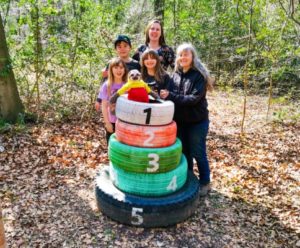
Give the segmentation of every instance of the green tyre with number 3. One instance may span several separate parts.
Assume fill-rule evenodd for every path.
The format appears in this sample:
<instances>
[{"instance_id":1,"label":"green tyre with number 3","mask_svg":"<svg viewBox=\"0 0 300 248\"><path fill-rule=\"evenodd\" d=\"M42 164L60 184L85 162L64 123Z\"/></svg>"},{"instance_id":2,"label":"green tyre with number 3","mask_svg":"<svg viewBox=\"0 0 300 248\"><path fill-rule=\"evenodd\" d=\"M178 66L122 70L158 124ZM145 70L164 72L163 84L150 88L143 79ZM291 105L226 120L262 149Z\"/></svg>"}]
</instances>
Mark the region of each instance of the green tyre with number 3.
<instances>
[{"instance_id":1,"label":"green tyre with number 3","mask_svg":"<svg viewBox=\"0 0 300 248\"><path fill-rule=\"evenodd\" d=\"M108 153L110 161L115 165L124 170L128 172L151 173L158 173L167 172L174 169L180 161L182 149L181 141L177 138L176 141L173 145L167 147L159 148L152 148L136 147L127 145L120 142L116 139L116 134L112 134L109 141L109 146Z\"/></svg>"},{"instance_id":2,"label":"green tyre with number 3","mask_svg":"<svg viewBox=\"0 0 300 248\"><path fill-rule=\"evenodd\" d=\"M174 169L170 171L163 173L156 174L144 173L138 173L130 172L126 171L115 165L111 161L110 166L110 173L111 179L114 185L121 190L128 193L145 196L160 196L169 194L173 193L177 191L185 184L187 177L187 171L188 167L187 165L187 161L184 155L182 153L180 162L178 166Z\"/></svg>"}]
</instances>

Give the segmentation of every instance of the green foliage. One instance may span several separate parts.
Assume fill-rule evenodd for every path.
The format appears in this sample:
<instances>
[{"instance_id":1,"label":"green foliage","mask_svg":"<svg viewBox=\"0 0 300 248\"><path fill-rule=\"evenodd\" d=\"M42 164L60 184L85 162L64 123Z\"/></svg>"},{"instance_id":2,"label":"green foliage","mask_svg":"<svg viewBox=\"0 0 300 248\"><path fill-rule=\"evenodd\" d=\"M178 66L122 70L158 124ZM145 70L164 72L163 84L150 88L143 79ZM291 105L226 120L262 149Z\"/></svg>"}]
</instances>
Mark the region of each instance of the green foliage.
<instances>
[{"instance_id":1,"label":"green foliage","mask_svg":"<svg viewBox=\"0 0 300 248\"><path fill-rule=\"evenodd\" d=\"M0 133L4 133L7 132L11 130L11 124L10 124L6 122L1 118L0 119Z\"/></svg>"},{"instance_id":2,"label":"green foliage","mask_svg":"<svg viewBox=\"0 0 300 248\"><path fill-rule=\"evenodd\" d=\"M11 60L8 60L7 62L6 60L3 66L0 70L0 77L6 77L10 74L12 67L12 65Z\"/></svg>"},{"instance_id":3,"label":"green foliage","mask_svg":"<svg viewBox=\"0 0 300 248\"><path fill-rule=\"evenodd\" d=\"M99 87L101 70L114 55L113 40L117 34L126 33L132 38L133 50L139 44L144 42L144 29L149 20L155 17L153 6L154 1L104 0L98 1L86 0L72 1L68 0L28 1L0 1L0 7L2 14L9 10L5 19L6 23L7 40L9 47L15 74L22 97L29 106L37 98L36 80L39 79L42 108L58 109L62 106L75 105L83 102L90 103ZM255 90L267 89L269 80L268 75L271 70L275 87L281 89L273 92L286 95L288 89L294 88L294 92L299 92L300 85L300 55L299 26L290 19L277 1L255 0L251 9L251 0L242 1L238 0L201 0L197 1L185 0L176 0L164 2L164 26L167 43L175 48L182 42L192 42L196 47L202 60L206 63L218 80L217 82L224 88L239 87L243 81L243 73L245 62L249 60L249 87ZM247 52L250 15L250 10L253 14L251 45L248 57ZM39 28L40 34L39 41L36 35ZM62 116L69 115L67 110Z\"/></svg>"},{"instance_id":4,"label":"green foliage","mask_svg":"<svg viewBox=\"0 0 300 248\"><path fill-rule=\"evenodd\" d=\"M5 133L9 132L13 130L16 132L21 132L25 130L26 130L25 118L25 114L21 114L21 112L18 116L16 123L14 124L7 122L1 118L0 119L0 133Z\"/></svg>"}]
</instances>

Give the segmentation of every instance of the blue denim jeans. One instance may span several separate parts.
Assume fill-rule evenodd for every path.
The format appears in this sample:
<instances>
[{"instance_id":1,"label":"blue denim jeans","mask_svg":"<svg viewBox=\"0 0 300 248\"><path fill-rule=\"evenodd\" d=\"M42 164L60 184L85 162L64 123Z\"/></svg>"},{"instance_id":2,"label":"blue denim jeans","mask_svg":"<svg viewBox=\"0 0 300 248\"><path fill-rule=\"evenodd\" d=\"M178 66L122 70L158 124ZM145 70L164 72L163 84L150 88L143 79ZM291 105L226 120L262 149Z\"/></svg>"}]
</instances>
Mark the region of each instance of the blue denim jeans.
<instances>
[{"instance_id":1,"label":"blue denim jeans","mask_svg":"<svg viewBox=\"0 0 300 248\"><path fill-rule=\"evenodd\" d=\"M194 124L177 125L177 137L181 140L182 144L183 152L187 159L188 165L189 170L193 170L193 159L196 160L199 173L199 180L200 184L204 185L210 182L210 170L206 150L206 138L208 133L209 125L209 120Z\"/></svg>"}]
</instances>

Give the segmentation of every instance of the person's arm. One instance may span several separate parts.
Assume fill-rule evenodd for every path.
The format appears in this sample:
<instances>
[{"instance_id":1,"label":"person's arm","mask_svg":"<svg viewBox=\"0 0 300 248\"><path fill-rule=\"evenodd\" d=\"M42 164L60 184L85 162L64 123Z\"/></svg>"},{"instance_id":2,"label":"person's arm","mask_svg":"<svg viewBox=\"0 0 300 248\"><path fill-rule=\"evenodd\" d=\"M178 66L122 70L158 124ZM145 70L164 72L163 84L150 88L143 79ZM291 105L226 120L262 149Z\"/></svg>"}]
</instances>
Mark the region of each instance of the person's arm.
<instances>
[{"instance_id":1,"label":"person's arm","mask_svg":"<svg viewBox=\"0 0 300 248\"><path fill-rule=\"evenodd\" d=\"M116 92L110 97L109 102L111 105L115 104L117 100L120 95L118 92Z\"/></svg>"},{"instance_id":2,"label":"person's arm","mask_svg":"<svg viewBox=\"0 0 300 248\"><path fill-rule=\"evenodd\" d=\"M113 128L112 123L110 123L109 119L108 106L108 102L107 100L103 100L102 103L102 110L104 125L105 129L110 133L113 133Z\"/></svg>"},{"instance_id":3,"label":"person's arm","mask_svg":"<svg viewBox=\"0 0 300 248\"><path fill-rule=\"evenodd\" d=\"M183 106L192 106L196 104L205 96L206 92L206 88L205 81L203 76L199 74L194 80L195 80L194 87L191 92L187 95L177 94L176 92L172 91L168 91L168 90L161 92L161 97L164 99L173 101L175 104Z\"/></svg>"},{"instance_id":4,"label":"person's arm","mask_svg":"<svg viewBox=\"0 0 300 248\"><path fill-rule=\"evenodd\" d=\"M127 83L124 85L116 92L110 97L109 102L111 104L115 104L117 100L118 97L123 94L128 90L130 89L130 85Z\"/></svg>"},{"instance_id":5,"label":"person's arm","mask_svg":"<svg viewBox=\"0 0 300 248\"><path fill-rule=\"evenodd\" d=\"M171 76L167 73L164 76L163 81L161 87L161 89L167 89L167 90L172 92L173 90L174 92L174 82Z\"/></svg>"},{"instance_id":6,"label":"person's arm","mask_svg":"<svg viewBox=\"0 0 300 248\"><path fill-rule=\"evenodd\" d=\"M150 94L148 95L151 95L155 100L159 100L160 98L158 94L152 91L148 93Z\"/></svg>"},{"instance_id":7,"label":"person's arm","mask_svg":"<svg viewBox=\"0 0 300 248\"><path fill-rule=\"evenodd\" d=\"M97 112L100 112L101 108L101 104L102 100L100 95L101 91L101 87L100 87L96 100L95 104L95 108Z\"/></svg>"},{"instance_id":8,"label":"person's arm","mask_svg":"<svg viewBox=\"0 0 300 248\"><path fill-rule=\"evenodd\" d=\"M95 103L95 108L97 112L100 112L101 108L101 104L102 105L101 103L102 101L100 98L101 101L98 101L98 97L97 100Z\"/></svg>"}]
</instances>

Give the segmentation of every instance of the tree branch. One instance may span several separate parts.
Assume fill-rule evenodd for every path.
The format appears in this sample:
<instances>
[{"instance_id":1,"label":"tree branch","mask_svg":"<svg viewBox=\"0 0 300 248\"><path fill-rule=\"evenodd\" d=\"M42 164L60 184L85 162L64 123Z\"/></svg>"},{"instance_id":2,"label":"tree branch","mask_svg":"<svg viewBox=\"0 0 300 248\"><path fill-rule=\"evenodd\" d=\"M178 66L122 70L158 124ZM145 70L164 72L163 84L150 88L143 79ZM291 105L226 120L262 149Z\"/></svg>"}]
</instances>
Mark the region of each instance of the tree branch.
<instances>
[{"instance_id":1,"label":"tree branch","mask_svg":"<svg viewBox=\"0 0 300 248\"><path fill-rule=\"evenodd\" d=\"M279 3L281 7L284 11L287 16L288 17L293 21L300 26L300 21L298 20L294 17L295 11L295 5L294 0L290 0L289 10L284 7L284 5L281 0L278 0ZM299 2L298 6L300 4Z\"/></svg>"}]
</instances>

